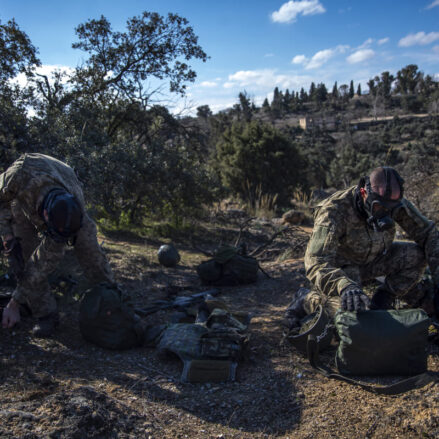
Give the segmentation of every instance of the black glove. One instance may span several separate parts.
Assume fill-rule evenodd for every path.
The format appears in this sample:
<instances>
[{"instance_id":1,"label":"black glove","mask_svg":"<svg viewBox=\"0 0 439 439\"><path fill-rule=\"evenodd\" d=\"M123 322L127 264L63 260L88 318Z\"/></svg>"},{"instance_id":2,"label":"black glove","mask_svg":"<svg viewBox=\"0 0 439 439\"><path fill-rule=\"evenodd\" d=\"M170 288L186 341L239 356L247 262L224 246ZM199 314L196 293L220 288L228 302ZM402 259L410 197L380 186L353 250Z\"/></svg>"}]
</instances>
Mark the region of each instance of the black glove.
<instances>
[{"instance_id":1,"label":"black glove","mask_svg":"<svg viewBox=\"0 0 439 439\"><path fill-rule=\"evenodd\" d=\"M3 243L5 251L5 253L7 256L11 272L18 278L22 275L23 271L24 271L25 263L22 252L22 248L20 242L20 238L13 237Z\"/></svg>"},{"instance_id":2,"label":"black glove","mask_svg":"<svg viewBox=\"0 0 439 439\"><path fill-rule=\"evenodd\" d=\"M341 295L341 309L344 311L360 311L368 309L370 304L370 301L367 295L363 292L361 288L351 285L342 290Z\"/></svg>"}]
</instances>

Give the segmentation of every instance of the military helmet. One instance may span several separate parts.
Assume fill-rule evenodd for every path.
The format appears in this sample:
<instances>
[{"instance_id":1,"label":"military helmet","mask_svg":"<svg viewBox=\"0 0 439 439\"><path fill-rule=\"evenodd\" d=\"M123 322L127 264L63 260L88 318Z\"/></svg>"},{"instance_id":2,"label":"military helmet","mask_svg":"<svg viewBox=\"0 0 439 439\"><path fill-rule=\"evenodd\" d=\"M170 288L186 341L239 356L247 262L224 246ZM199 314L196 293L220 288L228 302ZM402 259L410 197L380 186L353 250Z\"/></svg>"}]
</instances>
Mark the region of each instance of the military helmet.
<instances>
[{"instance_id":1,"label":"military helmet","mask_svg":"<svg viewBox=\"0 0 439 439\"><path fill-rule=\"evenodd\" d=\"M177 250L174 245L170 244L165 244L160 247L157 254L158 258L160 264L166 267L175 267L180 260L180 256Z\"/></svg>"},{"instance_id":2,"label":"military helmet","mask_svg":"<svg viewBox=\"0 0 439 439\"><path fill-rule=\"evenodd\" d=\"M68 243L75 239L78 232L82 225L83 217L83 212L79 203L75 197L64 189L60 188L54 188L45 197L42 204L42 210L47 212L47 217L44 217L47 227L46 234L55 241L61 243Z\"/></svg>"},{"instance_id":3,"label":"military helmet","mask_svg":"<svg viewBox=\"0 0 439 439\"><path fill-rule=\"evenodd\" d=\"M328 347L331 342L333 333L328 314L324 311L322 306L320 304L316 311L304 317L300 322L300 326L289 330L284 336L285 340L287 341L302 353L307 354L307 348L308 336L313 335L318 338L319 348L320 351Z\"/></svg>"}]
</instances>

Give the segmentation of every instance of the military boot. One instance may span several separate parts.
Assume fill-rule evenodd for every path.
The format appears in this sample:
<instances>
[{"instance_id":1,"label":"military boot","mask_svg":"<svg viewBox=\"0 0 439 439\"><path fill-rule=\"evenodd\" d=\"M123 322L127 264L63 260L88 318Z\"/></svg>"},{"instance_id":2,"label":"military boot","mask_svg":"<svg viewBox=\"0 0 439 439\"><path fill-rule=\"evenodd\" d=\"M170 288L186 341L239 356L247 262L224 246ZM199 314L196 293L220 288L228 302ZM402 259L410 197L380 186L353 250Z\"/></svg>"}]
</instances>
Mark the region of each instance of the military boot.
<instances>
[{"instance_id":1,"label":"military boot","mask_svg":"<svg viewBox=\"0 0 439 439\"><path fill-rule=\"evenodd\" d=\"M35 337L42 338L48 338L52 337L55 333L55 331L59 324L59 316L57 312L53 312L43 317L39 318L37 322L33 328L32 327L32 332Z\"/></svg>"},{"instance_id":2,"label":"military boot","mask_svg":"<svg viewBox=\"0 0 439 439\"><path fill-rule=\"evenodd\" d=\"M282 322L282 326L288 329L300 326L300 322L307 314L304 308L304 303L305 297L309 294L310 290L305 288L301 288L297 290L293 296L292 300L285 313Z\"/></svg>"},{"instance_id":3,"label":"military boot","mask_svg":"<svg viewBox=\"0 0 439 439\"><path fill-rule=\"evenodd\" d=\"M395 297L384 285L380 285L375 291L371 299L370 308L372 310L381 310L394 309L395 305Z\"/></svg>"}]
</instances>

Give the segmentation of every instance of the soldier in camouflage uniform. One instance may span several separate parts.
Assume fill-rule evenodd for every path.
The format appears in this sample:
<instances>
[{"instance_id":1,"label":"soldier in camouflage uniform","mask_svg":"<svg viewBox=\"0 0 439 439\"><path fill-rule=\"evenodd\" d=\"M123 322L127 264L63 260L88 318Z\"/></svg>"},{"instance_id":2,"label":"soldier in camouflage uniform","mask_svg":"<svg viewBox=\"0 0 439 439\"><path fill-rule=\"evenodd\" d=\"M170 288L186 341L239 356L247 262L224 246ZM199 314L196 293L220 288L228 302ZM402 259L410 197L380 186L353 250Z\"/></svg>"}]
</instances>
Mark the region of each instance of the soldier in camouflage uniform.
<instances>
[{"instance_id":1,"label":"soldier in camouflage uniform","mask_svg":"<svg viewBox=\"0 0 439 439\"><path fill-rule=\"evenodd\" d=\"M312 283L312 291L300 289L287 309L285 324L293 328L307 314L314 312L319 304L323 304L331 317L340 308L344 310L383 309L390 308L395 298L401 298L412 307L423 307L430 314L438 311L439 295L434 291L427 291L418 284L428 263L435 286L439 284L439 234L434 223L423 216L403 195L403 180L393 168L381 167L374 170L369 177L364 177L357 186L335 193L315 208L313 233L308 244L304 260L307 278ZM371 301L363 291L363 286L379 277L384 277L384 283L375 291ZM395 222L399 225L411 241L395 241Z\"/></svg>"},{"instance_id":2,"label":"soldier in camouflage uniform","mask_svg":"<svg viewBox=\"0 0 439 439\"><path fill-rule=\"evenodd\" d=\"M71 245L86 275L93 283L102 281L113 282L113 275L105 255L98 244L95 224L85 211L85 205L81 185L72 168L57 159L41 154L24 154L9 167L0 177L0 232L5 250L17 279L17 285L10 301L3 313L2 322L4 328L12 328L20 319L19 304L27 304L38 321L33 330L36 336L51 336L58 323L58 316L55 299L49 290L48 275L57 267L63 256L66 245Z\"/></svg>"}]
</instances>

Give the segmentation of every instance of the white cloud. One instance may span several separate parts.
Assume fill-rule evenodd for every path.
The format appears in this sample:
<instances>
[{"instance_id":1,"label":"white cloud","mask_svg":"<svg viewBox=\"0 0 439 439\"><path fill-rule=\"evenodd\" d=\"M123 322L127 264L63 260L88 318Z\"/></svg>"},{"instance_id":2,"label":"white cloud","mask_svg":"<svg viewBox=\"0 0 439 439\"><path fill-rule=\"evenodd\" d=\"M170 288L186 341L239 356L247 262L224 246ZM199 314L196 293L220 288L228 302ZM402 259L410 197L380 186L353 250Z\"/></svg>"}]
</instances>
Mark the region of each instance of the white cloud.
<instances>
[{"instance_id":1,"label":"white cloud","mask_svg":"<svg viewBox=\"0 0 439 439\"><path fill-rule=\"evenodd\" d=\"M372 44L374 40L372 38L368 38L364 43L357 48L359 50L364 49L368 47Z\"/></svg>"},{"instance_id":2,"label":"white cloud","mask_svg":"<svg viewBox=\"0 0 439 439\"><path fill-rule=\"evenodd\" d=\"M306 56L302 54L303 55L297 55L292 59L291 63L296 64L303 64L307 62L307 60Z\"/></svg>"},{"instance_id":3,"label":"white cloud","mask_svg":"<svg viewBox=\"0 0 439 439\"><path fill-rule=\"evenodd\" d=\"M363 62L371 58L375 55L375 52L371 49L360 49L362 50L358 50L350 55L346 59L348 63L353 64Z\"/></svg>"},{"instance_id":4,"label":"white cloud","mask_svg":"<svg viewBox=\"0 0 439 439\"><path fill-rule=\"evenodd\" d=\"M215 87L218 85L216 82L208 81L204 81L200 83L200 87L210 88Z\"/></svg>"},{"instance_id":5,"label":"white cloud","mask_svg":"<svg viewBox=\"0 0 439 439\"><path fill-rule=\"evenodd\" d=\"M271 17L274 22L285 23L291 23L296 21L297 16L301 14L305 16L308 15L320 14L326 12L326 11L322 4L317 0L299 0L297 1L291 0L281 6L279 10L272 13Z\"/></svg>"},{"instance_id":6,"label":"white cloud","mask_svg":"<svg viewBox=\"0 0 439 439\"><path fill-rule=\"evenodd\" d=\"M439 39L439 32L431 32L427 34L424 32L419 32L415 34L410 34L400 40L398 44L401 47L409 47L415 45L426 45L431 43Z\"/></svg>"},{"instance_id":7,"label":"white cloud","mask_svg":"<svg viewBox=\"0 0 439 439\"><path fill-rule=\"evenodd\" d=\"M425 8L427 9L430 9L434 7L439 6L439 0L436 0L434 1L429 5Z\"/></svg>"},{"instance_id":8,"label":"white cloud","mask_svg":"<svg viewBox=\"0 0 439 439\"><path fill-rule=\"evenodd\" d=\"M229 75L228 80L223 86L224 88L229 89L234 87L241 88L245 87L250 88L252 87L261 89L279 87L283 89L289 88L290 89L299 89L304 86L308 86L313 79L308 76L303 75L285 74L280 74L275 70L266 69L264 70L259 70L239 71L231 75Z\"/></svg>"},{"instance_id":9,"label":"white cloud","mask_svg":"<svg viewBox=\"0 0 439 439\"><path fill-rule=\"evenodd\" d=\"M71 67L59 65L43 65L36 68L35 73L49 77L49 82L53 82L51 80L52 73L56 71L60 71L62 73L68 75L61 81L64 85L68 80L68 76L72 75L75 69ZM21 87L25 87L28 83L28 79L24 73L21 73L11 80L11 82L16 83Z\"/></svg>"},{"instance_id":10,"label":"white cloud","mask_svg":"<svg viewBox=\"0 0 439 439\"><path fill-rule=\"evenodd\" d=\"M439 54L439 45L435 45L437 46L433 46L432 50L434 50L432 51Z\"/></svg>"},{"instance_id":11,"label":"white cloud","mask_svg":"<svg viewBox=\"0 0 439 439\"><path fill-rule=\"evenodd\" d=\"M386 38L383 38L377 41L378 46L379 45L382 45L387 43L389 42L389 38L388 37L384 37Z\"/></svg>"},{"instance_id":12,"label":"white cloud","mask_svg":"<svg viewBox=\"0 0 439 439\"><path fill-rule=\"evenodd\" d=\"M338 54L343 53L350 47L346 45L340 45L334 48L326 49L316 52L310 60L304 55L297 55L292 59L291 63L296 64L300 64L304 65L307 70L319 68L333 57Z\"/></svg>"},{"instance_id":13,"label":"white cloud","mask_svg":"<svg viewBox=\"0 0 439 439\"><path fill-rule=\"evenodd\" d=\"M326 49L320 51L316 53L306 65L306 69L312 69L321 67L324 64L331 58L335 55L335 51L332 49Z\"/></svg>"}]
</instances>

